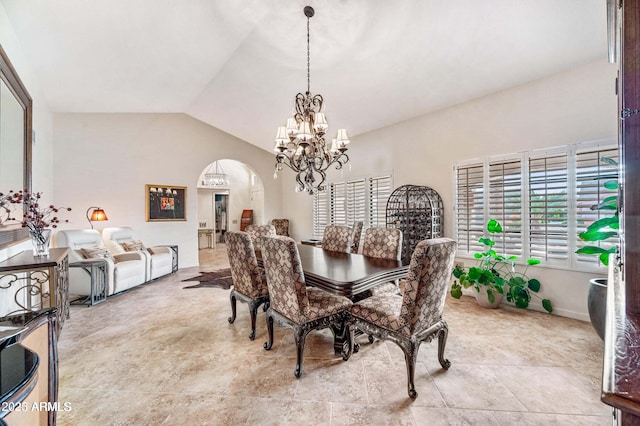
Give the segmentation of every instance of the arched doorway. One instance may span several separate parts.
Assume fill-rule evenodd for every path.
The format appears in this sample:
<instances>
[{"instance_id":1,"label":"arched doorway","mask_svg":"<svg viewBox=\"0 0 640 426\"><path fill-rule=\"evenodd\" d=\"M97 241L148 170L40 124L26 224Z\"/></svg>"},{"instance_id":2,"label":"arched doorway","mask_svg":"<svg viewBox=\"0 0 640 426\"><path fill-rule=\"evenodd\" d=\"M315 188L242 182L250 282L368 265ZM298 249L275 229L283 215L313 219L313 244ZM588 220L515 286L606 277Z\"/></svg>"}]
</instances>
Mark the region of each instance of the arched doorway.
<instances>
[{"instance_id":1,"label":"arched doorway","mask_svg":"<svg viewBox=\"0 0 640 426\"><path fill-rule=\"evenodd\" d=\"M199 249L215 248L218 243L224 242L224 234L228 231L240 231L241 218L243 210L253 210L253 223L262 224L264 220L264 186L262 180L252 168L246 164L235 160L227 159L219 159L211 163L201 171L197 186L197 204L199 231L198 238Z\"/></svg>"}]
</instances>

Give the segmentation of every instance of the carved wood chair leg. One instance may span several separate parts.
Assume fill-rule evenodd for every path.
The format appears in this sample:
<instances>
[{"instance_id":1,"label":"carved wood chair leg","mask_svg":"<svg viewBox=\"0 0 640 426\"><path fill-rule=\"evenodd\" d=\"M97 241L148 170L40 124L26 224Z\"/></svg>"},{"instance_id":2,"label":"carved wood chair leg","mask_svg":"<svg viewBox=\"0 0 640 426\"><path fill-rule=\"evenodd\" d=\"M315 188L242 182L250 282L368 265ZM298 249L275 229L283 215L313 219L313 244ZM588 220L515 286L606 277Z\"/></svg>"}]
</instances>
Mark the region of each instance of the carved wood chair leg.
<instances>
[{"instance_id":1,"label":"carved wood chair leg","mask_svg":"<svg viewBox=\"0 0 640 426\"><path fill-rule=\"evenodd\" d=\"M263 346L265 350L269 350L272 348L273 342L273 318L271 315L267 315L266 319L267 323L268 337L268 342L265 342Z\"/></svg>"},{"instance_id":2,"label":"carved wood chair leg","mask_svg":"<svg viewBox=\"0 0 640 426\"><path fill-rule=\"evenodd\" d=\"M249 336L250 340L254 340L255 338L257 312L259 305L259 303L254 302L250 302L249 305L250 312L251 326L251 332Z\"/></svg>"},{"instance_id":3,"label":"carved wood chair leg","mask_svg":"<svg viewBox=\"0 0 640 426\"><path fill-rule=\"evenodd\" d=\"M235 321L236 315L236 298L235 293L231 290L230 297L230 301L232 313L231 317L227 318L229 323L233 323Z\"/></svg>"},{"instance_id":4,"label":"carved wood chair leg","mask_svg":"<svg viewBox=\"0 0 640 426\"><path fill-rule=\"evenodd\" d=\"M354 351L354 339L355 341L354 333L354 329L350 325L346 325L347 328L346 333L347 341L343 343L343 348L342 357L344 361L348 360Z\"/></svg>"},{"instance_id":5,"label":"carved wood chair leg","mask_svg":"<svg viewBox=\"0 0 640 426\"><path fill-rule=\"evenodd\" d=\"M415 343L410 341L406 342L406 346L402 346L403 352L404 352L407 371L408 389L408 394L410 398L414 399L417 397L417 393L415 389L414 379L415 373L415 368L420 342Z\"/></svg>"},{"instance_id":6,"label":"carved wood chair leg","mask_svg":"<svg viewBox=\"0 0 640 426\"><path fill-rule=\"evenodd\" d=\"M438 336L438 359L443 369L448 369L451 365L450 361L444 357L444 353L447 339L448 335L448 327L445 322L443 328L439 331Z\"/></svg>"},{"instance_id":7,"label":"carved wood chair leg","mask_svg":"<svg viewBox=\"0 0 640 426\"><path fill-rule=\"evenodd\" d=\"M297 327L294 330L294 338L296 346L297 352L296 368L295 369L294 374L296 378L300 377L302 373L302 369L303 355L306 336L309 332L301 328Z\"/></svg>"}]
</instances>

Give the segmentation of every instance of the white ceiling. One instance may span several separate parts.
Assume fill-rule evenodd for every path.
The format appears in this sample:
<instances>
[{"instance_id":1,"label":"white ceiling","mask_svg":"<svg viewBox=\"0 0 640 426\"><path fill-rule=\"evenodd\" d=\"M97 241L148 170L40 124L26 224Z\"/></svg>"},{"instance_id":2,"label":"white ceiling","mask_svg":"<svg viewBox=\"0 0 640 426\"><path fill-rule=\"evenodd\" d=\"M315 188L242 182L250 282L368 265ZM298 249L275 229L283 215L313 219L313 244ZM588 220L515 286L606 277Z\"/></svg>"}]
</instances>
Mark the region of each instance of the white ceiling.
<instances>
[{"instance_id":1,"label":"white ceiling","mask_svg":"<svg viewBox=\"0 0 640 426\"><path fill-rule=\"evenodd\" d=\"M324 95L330 135L345 126L353 136L594 61L606 59L606 0L107 0L0 0L40 83L48 105L56 112L183 112L267 150L272 150L275 130L291 114L295 93L306 91L306 19L302 8L308 4L317 11L311 22L311 92Z\"/></svg>"}]
</instances>

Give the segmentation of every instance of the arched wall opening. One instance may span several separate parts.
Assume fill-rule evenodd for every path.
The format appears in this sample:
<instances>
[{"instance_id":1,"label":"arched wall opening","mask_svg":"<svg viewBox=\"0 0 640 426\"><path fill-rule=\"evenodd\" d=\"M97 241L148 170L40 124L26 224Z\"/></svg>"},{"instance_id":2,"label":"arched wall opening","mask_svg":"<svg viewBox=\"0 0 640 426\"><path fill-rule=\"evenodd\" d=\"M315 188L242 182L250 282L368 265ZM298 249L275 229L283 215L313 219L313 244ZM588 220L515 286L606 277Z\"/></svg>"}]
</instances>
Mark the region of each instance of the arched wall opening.
<instances>
[{"instance_id":1,"label":"arched wall opening","mask_svg":"<svg viewBox=\"0 0 640 426\"><path fill-rule=\"evenodd\" d=\"M224 241L224 234L228 231L239 231L241 227L241 218L243 210L253 210L253 224L264 224L264 187L262 179L251 167L244 163L229 159L220 159L214 161L202 170L197 182L198 248L213 248L216 244Z\"/></svg>"}]
</instances>

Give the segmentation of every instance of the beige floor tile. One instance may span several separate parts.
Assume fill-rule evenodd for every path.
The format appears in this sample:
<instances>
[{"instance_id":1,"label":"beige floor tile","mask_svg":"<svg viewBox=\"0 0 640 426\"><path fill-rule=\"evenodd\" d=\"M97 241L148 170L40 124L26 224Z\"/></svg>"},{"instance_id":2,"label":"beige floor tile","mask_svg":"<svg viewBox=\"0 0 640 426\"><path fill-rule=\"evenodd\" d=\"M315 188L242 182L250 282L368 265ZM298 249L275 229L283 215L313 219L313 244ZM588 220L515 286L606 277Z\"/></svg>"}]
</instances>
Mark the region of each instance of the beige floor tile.
<instances>
[{"instance_id":1,"label":"beige floor tile","mask_svg":"<svg viewBox=\"0 0 640 426\"><path fill-rule=\"evenodd\" d=\"M444 314L450 330L445 356L452 362L451 370L442 371L437 359L437 342L421 344L416 371L417 400L407 397L404 355L394 343L377 340L371 345L363 335L358 340L362 348L346 362L333 353L331 331L312 332L307 338L302 378L294 378L295 347L291 330L274 324L274 349L265 352L262 345L267 339L264 313L259 310L255 341L248 340L250 325L247 305L239 302L236 323L230 324L229 290L213 288L184 289L199 272L229 267L224 244L217 250L200 250L202 267L187 269L124 293L91 308L74 306L60 336L60 402L70 402L72 411L58 413L58 425L215 425L256 424L365 425L516 424L608 424L610 410L599 401L602 343L587 323L542 313L505 308L494 310L480 309L472 298L448 299Z\"/></svg>"}]
</instances>

